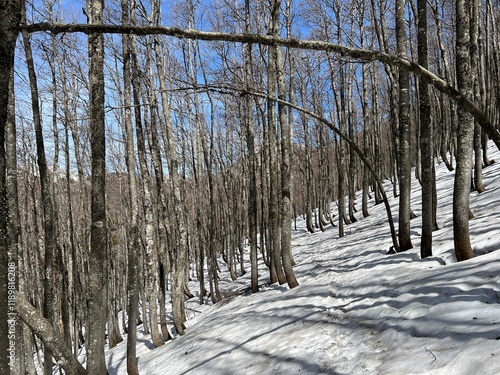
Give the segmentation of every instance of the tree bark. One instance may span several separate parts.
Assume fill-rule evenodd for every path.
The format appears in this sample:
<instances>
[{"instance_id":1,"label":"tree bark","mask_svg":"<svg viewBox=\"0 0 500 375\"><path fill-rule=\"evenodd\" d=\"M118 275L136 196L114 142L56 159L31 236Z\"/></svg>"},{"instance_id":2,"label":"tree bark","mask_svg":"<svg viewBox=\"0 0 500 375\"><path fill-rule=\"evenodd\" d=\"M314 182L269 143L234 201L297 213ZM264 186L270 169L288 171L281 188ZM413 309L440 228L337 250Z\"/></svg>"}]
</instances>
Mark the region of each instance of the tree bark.
<instances>
[{"instance_id":1,"label":"tree bark","mask_svg":"<svg viewBox=\"0 0 500 375\"><path fill-rule=\"evenodd\" d=\"M280 201L281 209L280 221L281 231L281 258L287 284L291 289L299 285L293 270L291 255L291 231L292 219L291 215L292 189L291 149L292 145L291 138L291 126L287 112L287 108L283 103L278 103L278 110L279 122L281 130L281 197ZM281 47L275 47L276 57L275 61L278 96L282 100L286 99L286 95L285 78L283 68L283 60ZM275 5L279 10L281 7L281 0L277 0Z\"/></svg>"},{"instance_id":2,"label":"tree bark","mask_svg":"<svg viewBox=\"0 0 500 375\"><path fill-rule=\"evenodd\" d=\"M434 224L433 217L433 187L434 183L433 174L433 126L431 118L431 114L429 90L428 84L423 79L419 78L419 106L421 162L422 180L422 225L421 246L420 253L422 258L432 256L432 232ZM427 69L428 60L427 21L427 0L418 0L417 4L418 10L418 61L421 66Z\"/></svg>"},{"instance_id":3,"label":"tree bark","mask_svg":"<svg viewBox=\"0 0 500 375\"><path fill-rule=\"evenodd\" d=\"M90 375L107 375L104 351L107 298L107 247L108 243L107 236L106 193L106 153L104 99L104 35L97 33L91 33L88 40L89 68L90 96L89 100L90 106L89 110L91 157L91 241L89 261L88 293L87 297L88 319L86 326L88 332L87 349L87 370ZM102 24L104 0L90 0L88 13L92 24Z\"/></svg>"},{"instance_id":4,"label":"tree bark","mask_svg":"<svg viewBox=\"0 0 500 375\"><path fill-rule=\"evenodd\" d=\"M153 84L155 75L154 59L153 54L154 36L151 36L147 46L147 54L149 62L150 88L150 114L151 118L150 125L150 149L152 157L152 162L155 173L157 196L159 200L158 219L159 242L158 249L159 275L160 299L159 303L161 332L165 340L171 339L166 322L166 300L165 277L167 277L162 259L167 263L167 237L169 233L168 222L169 221L167 208L164 178L164 169L162 165L158 126L161 122L158 117L158 108L157 93ZM152 24L157 24L160 17L160 2L156 0L151 3L151 14ZM199 290L204 290L204 287Z\"/></svg>"},{"instance_id":5,"label":"tree bark","mask_svg":"<svg viewBox=\"0 0 500 375\"><path fill-rule=\"evenodd\" d=\"M256 166L256 156L253 123L251 117L251 97L246 95L244 105L244 116L249 163L249 195L248 214L250 251L251 271L251 283L252 293L256 293L259 289L258 284L258 256L257 252L258 212L257 189ZM251 44L247 44L245 51L245 76L246 88L249 89L251 85L252 71L252 48ZM246 33L250 33L250 0L245 0L245 29Z\"/></svg>"},{"instance_id":6,"label":"tree bark","mask_svg":"<svg viewBox=\"0 0 500 375\"><path fill-rule=\"evenodd\" d=\"M370 152L369 135L370 131L369 127L368 108L368 79L367 68L363 63L362 70L362 104L363 126L363 149L364 153L368 156ZM369 216L368 206L368 202L370 181L370 173L367 167L363 165L363 179L362 202L362 209L363 217L365 218ZM361 42L363 44L363 38Z\"/></svg>"},{"instance_id":7,"label":"tree bark","mask_svg":"<svg viewBox=\"0 0 500 375\"><path fill-rule=\"evenodd\" d=\"M274 101L268 100L267 108L268 112L267 124L269 135L269 163L270 167L269 204L270 248L272 263L276 272L277 279L280 285L286 283L286 277L283 269L281 257L281 230L280 213L281 197L279 193L281 184L280 179L280 167L278 149L278 137L276 129L277 123L276 106ZM269 46L268 51L268 81L267 83L269 96L276 96L277 73L276 64L278 46ZM279 14L280 0L273 0L271 4L271 18L270 35L278 35L279 29Z\"/></svg>"},{"instance_id":8,"label":"tree bark","mask_svg":"<svg viewBox=\"0 0 500 375\"><path fill-rule=\"evenodd\" d=\"M472 0L471 3L470 42L470 51L471 71L474 77L472 83L473 97L475 102L482 107L483 111L485 107L481 101L480 88L480 72L481 68L479 64L479 43L481 42L479 39L479 0ZM482 179L483 160L482 143L481 141L482 131L479 125L475 123L474 128L473 142L474 156L474 187L477 192L481 193L485 191Z\"/></svg>"},{"instance_id":9,"label":"tree bark","mask_svg":"<svg viewBox=\"0 0 500 375\"><path fill-rule=\"evenodd\" d=\"M45 250L44 257L44 284L43 315L49 322L53 322L54 316L54 270L56 269L54 257L57 245L57 239L55 219L55 212L52 192L45 150L41 116L39 102L39 96L37 80L33 58L31 42L29 33L22 31L23 43L28 71L30 86L31 101L36 140L37 157L37 161L40 178L41 193L42 199L44 231L44 246ZM52 375L52 361L50 349L44 348L44 373L47 375ZM24 1L23 4L23 21L25 21L25 16Z\"/></svg>"},{"instance_id":10,"label":"tree bark","mask_svg":"<svg viewBox=\"0 0 500 375\"><path fill-rule=\"evenodd\" d=\"M123 71L123 82L124 88L123 92L124 112L123 123L126 153L125 160L126 160L130 203L130 227L128 236L127 251L127 284L128 304L127 311L128 315L127 334L127 373L130 375L139 375L137 364L136 353L138 306L139 297L137 280L138 276L138 258L137 254L139 247L138 206L138 198L136 173L135 150L131 108L132 104L131 95L131 71L130 48L130 36L126 35L122 35ZM127 25L130 20L128 0L121 0L122 14L122 22Z\"/></svg>"},{"instance_id":11,"label":"tree bark","mask_svg":"<svg viewBox=\"0 0 500 375\"><path fill-rule=\"evenodd\" d=\"M139 164L139 168L142 179L143 202L145 234L144 243L145 243L146 277L145 293L146 299L149 303L149 310L151 333L151 338L155 347L163 345L164 341L159 332L158 319L158 301L157 297L158 285L158 270L159 266L157 242L154 235L154 222L153 201L149 170L147 166L146 153L146 148L142 117L140 97L141 84L139 75L141 74L137 60L136 43L136 37L132 36L130 48L132 65L132 88L133 94L135 127L137 140L137 149Z\"/></svg>"},{"instance_id":12,"label":"tree bark","mask_svg":"<svg viewBox=\"0 0 500 375\"><path fill-rule=\"evenodd\" d=\"M188 241L186 224L182 206L180 177L178 172L179 164L175 146L175 142L172 122L170 116L170 106L168 101L165 77L163 70L163 58L161 54L160 42L156 40L157 49L155 47L157 68L160 87L162 108L164 115L164 121L167 141L166 150L166 155L168 162L172 192L172 197L175 217L179 236L174 257L174 267L172 297L172 309L175 328L180 335L184 334L185 309L184 302L184 288L186 273L188 265Z\"/></svg>"},{"instance_id":13,"label":"tree bark","mask_svg":"<svg viewBox=\"0 0 500 375\"><path fill-rule=\"evenodd\" d=\"M471 114L463 107L459 105L458 109L459 125L458 129L456 167L453 198L453 226L455 253L458 261L466 260L474 257L470 241L469 228L469 201L470 195L471 173L472 146L474 130L474 123ZM456 47L456 66L458 87L463 93L469 97L472 95L472 74L470 62L470 0L456 0L456 14L457 18L456 29L457 34Z\"/></svg>"},{"instance_id":14,"label":"tree bark","mask_svg":"<svg viewBox=\"0 0 500 375\"><path fill-rule=\"evenodd\" d=\"M20 291L24 290L23 259L20 249L20 218L18 192L17 144L15 112L14 72L12 71L9 87L9 100L6 131L6 183L8 200L8 260L10 266L15 265L15 269L9 268L10 275L8 279L9 309L12 305L11 297L16 290ZM25 325L22 321L9 319L9 336L8 334L9 346L10 366L11 374L24 374L25 370L25 355L33 356L30 346L26 351L25 340ZM15 352L10 351L13 347ZM11 329L15 329L14 334ZM14 285L15 289L11 289Z\"/></svg>"},{"instance_id":15,"label":"tree bark","mask_svg":"<svg viewBox=\"0 0 500 375\"><path fill-rule=\"evenodd\" d=\"M10 366L12 359L10 355L9 324L8 326L9 312L8 276L9 272L8 241L8 220L9 210L8 206L6 166L7 165L6 144L6 130L8 119L8 110L10 91L7 89L11 80L14 64L14 59L16 42L19 30L18 29L21 18L21 2L14 0L7 0L0 3L0 12L2 16L0 23L0 85L3 89L0 92L0 373L7 374L10 372Z\"/></svg>"},{"instance_id":16,"label":"tree bark","mask_svg":"<svg viewBox=\"0 0 500 375\"><path fill-rule=\"evenodd\" d=\"M65 371L69 375L85 375L92 374L89 369L86 370L72 353L70 349L65 345L64 341L56 332L49 321L43 317L43 315L27 301L25 296L20 293L16 293L16 308L18 316L24 321L43 342L46 347L50 349L57 362Z\"/></svg>"},{"instance_id":17,"label":"tree bark","mask_svg":"<svg viewBox=\"0 0 500 375\"><path fill-rule=\"evenodd\" d=\"M400 248L400 252L413 248L410 237L410 229L411 209L410 205L411 183L410 136L410 126L409 111L410 113L409 76L408 71L404 69L399 69L399 76L398 80L399 88L399 135L398 150L396 150L398 157L399 197L399 229L398 233ZM402 59L407 59L406 12L406 0L396 0L396 31L397 53L398 57Z\"/></svg>"}]
</instances>

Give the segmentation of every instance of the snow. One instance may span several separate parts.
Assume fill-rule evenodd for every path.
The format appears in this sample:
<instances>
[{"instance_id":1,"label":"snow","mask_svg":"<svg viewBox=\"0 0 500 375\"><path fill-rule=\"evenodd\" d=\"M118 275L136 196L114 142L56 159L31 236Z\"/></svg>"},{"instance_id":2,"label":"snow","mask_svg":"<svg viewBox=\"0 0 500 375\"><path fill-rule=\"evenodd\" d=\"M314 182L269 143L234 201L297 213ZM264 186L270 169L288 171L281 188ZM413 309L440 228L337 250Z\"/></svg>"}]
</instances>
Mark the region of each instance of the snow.
<instances>
[{"instance_id":1,"label":"snow","mask_svg":"<svg viewBox=\"0 0 500 375\"><path fill-rule=\"evenodd\" d=\"M293 232L293 249L296 262L295 270L300 286L290 290L286 286L266 285L269 273L263 266L260 271L261 292L254 294L248 292L250 271L232 283L228 273L221 273L222 294L228 297L214 306L197 304L198 298L188 301L189 317L186 333L156 349L151 347L149 337L139 333L137 347L138 363L140 374L213 374L217 375L345 374L500 374L500 235L500 211L497 204L500 184L500 162L485 169L483 178L487 191L481 194L471 193L471 207L475 217L470 223L471 242L478 257L458 264L453 253L452 208L453 172L448 172L444 164L437 165L439 230L434 233L434 256L422 261L419 255L421 217L411 221L413 249L401 254L385 255L392 244L383 205L370 205L370 216L364 219L357 213L358 221L346 227L346 236L339 240L336 228L328 227L325 232L307 233L304 221L298 219L298 230ZM114 348L106 351L109 374L126 374L126 340ZM420 189L417 181L413 181L412 206L416 214L420 215ZM500 161L500 153L490 144L490 157ZM391 198L392 211L397 223L397 199ZM191 289L196 292L196 279Z\"/></svg>"}]
</instances>

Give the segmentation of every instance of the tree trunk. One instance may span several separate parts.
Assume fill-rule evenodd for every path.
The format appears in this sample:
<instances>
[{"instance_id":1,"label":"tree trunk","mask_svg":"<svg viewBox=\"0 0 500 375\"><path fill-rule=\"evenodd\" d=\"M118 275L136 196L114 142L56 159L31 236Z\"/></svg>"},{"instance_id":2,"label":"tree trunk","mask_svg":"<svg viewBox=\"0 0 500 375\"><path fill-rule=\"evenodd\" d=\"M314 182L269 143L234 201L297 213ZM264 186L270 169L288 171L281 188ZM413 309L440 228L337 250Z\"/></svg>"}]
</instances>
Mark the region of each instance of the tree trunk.
<instances>
[{"instance_id":1,"label":"tree trunk","mask_svg":"<svg viewBox=\"0 0 500 375\"><path fill-rule=\"evenodd\" d=\"M457 148L456 167L453 198L453 226L455 253L458 261L466 260L474 257L470 241L469 228L469 200L470 194L472 146L474 130L474 121L471 115L461 105L458 109L459 126L457 136ZM459 90L469 97L472 97L472 73L470 62L470 0L456 0L456 14L457 18L456 27L457 36L456 45L456 61L457 81Z\"/></svg>"},{"instance_id":2,"label":"tree trunk","mask_svg":"<svg viewBox=\"0 0 500 375\"><path fill-rule=\"evenodd\" d=\"M57 240L53 199L45 151L44 140L39 103L38 87L33 58L31 42L29 34L23 30L23 43L25 52L30 84L31 101L36 138L37 158L37 162L39 171L44 219L44 237L45 253L44 258L45 269L43 309L43 315L49 322L53 322L54 316L54 253L56 250ZM48 375L52 374L52 361L50 349L45 349L44 358L44 373ZM25 17L25 9L23 9L23 20Z\"/></svg>"},{"instance_id":3,"label":"tree trunk","mask_svg":"<svg viewBox=\"0 0 500 375\"><path fill-rule=\"evenodd\" d=\"M484 110L484 105L482 105L480 93L480 84L479 80L480 76L479 53L479 43L481 42L479 39L479 0L472 0L471 3L470 44L470 51L471 71L473 74L472 88L475 102ZM480 126L476 123L474 126L473 147L474 151L474 187L477 192L481 193L485 191L482 179L482 161L483 157L482 148L481 135L482 131Z\"/></svg>"},{"instance_id":4,"label":"tree trunk","mask_svg":"<svg viewBox=\"0 0 500 375\"><path fill-rule=\"evenodd\" d=\"M154 222L153 201L149 170L147 166L146 153L146 148L142 117L140 94L141 87L140 80L140 72L137 60L136 43L136 37L132 36L130 48L132 67L132 90L133 94L135 126L137 141L137 149L139 164L139 168L142 179L143 202L144 216L145 236L144 240L145 246L146 273L145 298L149 303L149 318L151 329L151 338L155 347L163 345L164 341L159 332L158 319L158 301L157 296L158 288L158 267L159 267L157 242L154 235ZM132 13L132 22L135 22L134 10ZM135 8L135 1L131 5Z\"/></svg>"},{"instance_id":5,"label":"tree trunk","mask_svg":"<svg viewBox=\"0 0 500 375\"><path fill-rule=\"evenodd\" d=\"M345 151L344 140L335 138L335 146L337 158L337 182L338 194L337 199L339 222L339 238L344 237L344 224L350 223L346 220L345 203ZM334 92L338 124L341 132L345 133L346 128L345 93L345 89L344 68L340 65L340 80L339 93L337 96ZM330 70L330 75L332 75L334 70L333 64L329 58ZM332 87L335 89L333 79L332 77Z\"/></svg>"},{"instance_id":6,"label":"tree trunk","mask_svg":"<svg viewBox=\"0 0 500 375\"><path fill-rule=\"evenodd\" d=\"M12 305L12 294L15 290L19 291L24 291L25 285L23 271L23 262L22 255L20 251L20 218L18 192L17 146L15 115L14 78L13 70L12 72L8 90L10 95L7 115L6 138L6 182L8 202L8 264L9 278L7 287L9 296L8 299L9 313ZM24 374L25 370L25 354L32 355L31 347L26 351L26 344L24 332L25 325L22 321L16 320L12 320L9 314L9 333L8 338L10 342L8 354L11 365L11 374ZM15 356L9 349L15 347ZM10 331L15 328L15 335Z\"/></svg>"},{"instance_id":7,"label":"tree trunk","mask_svg":"<svg viewBox=\"0 0 500 375\"><path fill-rule=\"evenodd\" d=\"M15 296L16 304L16 308L18 315L33 331L43 342L46 347L49 348L60 366L65 370L66 374L71 375L84 375L93 374L87 367L87 371L73 355L62 339L53 328L51 323L45 319L41 313L28 302L23 294L17 293ZM4 374L8 374L8 371Z\"/></svg>"},{"instance_id":8,"label":"tree trunk","mask_svg":"<svg viewBox=\"0 0 500 375\"><path fill-rule=\"evenodd\" d=\"M313 190L313 173L312 169L310 145L309 136L309 130L308 123L307 119L305 115L301 115L301 120L303 125L304 139L305 165L306 192L305 193L306 227L309 233L314 233L315 231L312 220L312 212L313 208L312 206L313 198L312 200Z\"/></svg>"},{"instance_id":9,"label":"tree trunk","mask_svg":"<svg viewBox=\"0 0 500 375\"><path fill-rule=\"evenodd\" d=\"M14 0L6 0L1 6L3 19L0 23L0 85L3 89L0 92L0 279L0 373L7 374L10 372L10 365L14 359L10 357L9 344L9 326L8 321L10 317L9 310L8 278L9 270L8 243L8 202L6 168L7 161L6 150L6 130L8 119L8 110L10 91L8 89L13 70L15 49L18 32L18 28L21 18L21 2Z\"/></svg>"},{"instance_id":10,"label":"tree trunk","mask_svg":"<svg viewBox=\"0 0 500 375\"><path fill-rule=\"evenodd\" d=\"M174 135L172 123L170 116L170 107L167 96L166 79L163 69L164 65L164 60L161 54L161 47L159 40L155 40L156 48L155 48L158 77L160 86L162 109L164 116L164 121L167 141L166 154L169 168L175 219L177 223L177 228L179 236L174 257L174 266L172 296L172 309L175 328L180 335L184 334L185 309L184 304L184 288L187 266L188 268L188 241L186 223L182 207L181 190L181 183L178 171L179 165L175 145Z\"/></svg>"},{"instance_id":11,"label":"tree trunk","mask_svg":"<svg viewBox=\"0 0 500 375\"><path fill-rule=\"evenodd\" d=\"M362 70L362 92L361 96L363 123L363 150L367 158L370 154L369 135L370 131L369 126L370 122L368 116L368 107L369 103L368 90L368 74L366 65L364 63L361 68ZM370 182L370 173L367 166L363 166L362 195L362 213L364 218L369 217L368 202ZM361 48L365 48L365 41L364 34L365 30L364 26L365 18L365 9L363 6L362 13L360 16L359 23Z\"/></svg>"},{"instance_id":12,"label":"tree trunk","mask_svg":"<svg viewBox=\"0 0 500 375\"><path fill-rule=\"evenodd\" d=\"M431 114L429 90L428 84L423 79L419 79L419 83L420 137L422 181L422 225L421 246L420 253L422 258L432 256L432 232L434 224L433 218L433 187L434 183L433 178L433 126L431 118ZM417 4L418 10L418 63L427 69L428 63L427 24L427 0L418 0Z\"/></svg>"},{"instance_id":13,"label":"tree trunk","mask_svg":"<svg viewBox=\"0 0 500 375\"><path fill-rule=\"evenodd\" d=\"M69 246L70 255L67 257L68 261L66 262L67 272L64 272L63 277L68 286L67 288L69 309L68 314L68 321L65 326L65 333L68 333L66 337L67 343L71 348L73 340L74 353L78 354L78 332L75 328L79 319L78 316L79 303L77 295L81 294L81 288L77 280L78 271L77 252L77 239L78 234L75 225L73 202L73 195L71 189L71 184L70 137L70 124L75 121L74 113L70 107L70 103L67 78L63 65L62 56L59 56L58 60L63 97L64 126L65 158L66 199L67 199L69 242ZM73 322L71 325L70 318L71 312L73 315ZM63 286L63 293L65 288ZM75 153L77 152L75 147Z\"/></svg>"},{"instance_id":14,"label":"tree trunk","mask_svg":"<svg viewBox=\"0 0 500 375\"><path fill-rule=\"evenodd\" d=\"M355 208L356 192L356 179L357 175L356 171L355 152L349 147L348 174L348 207L349 221L352 223L356 222L357 220L354 214L356 210ZM347 88L347 119L348 133L351 140L355 141L353 118L352 112L354 111L354 105L352 85L351 83ZM348 77L347 78L349 82L353 82L354 78L351 71L351 64L349 64L347 73Z\"/></svg>"},{"instance_id":15,"label":"tree trunk","mask_svg":"<svg viewBox=\"0 0 500 375\"><path fill-rule=\"evenodd\" d=\"M270 196L269 203L270 249L272 261L277 278L280 285L286 282L286 276L283 269L281 258L281 244L280 201L281 201L279 193L281 184L279 179L280 173L280 167L278 149L277 133L276 129L277 123L275 102L268 99L268 116L267 123L269 134L269 153L270 179L269 192ZM278 46L270 46L268 49L268 92L271 97L275 97L276 93L277 72L276 70L277 52ZM271 4L271 22L270 31L271 35L278 35L279 31L279 16L280 0L274 0Z\"/></svg>"},{"instance_id":16,"label":"tree trunk","mask_svg":"<svg viewBox=\"0 0 500 375\"><path fill-rule=\"evenodd\" d=\"M91 152L91 243L89 261L88 294L87 298L88 318L86 327L88 332L87 351L87 370L90 375L107 375L104 352L107 296L107 243L106 188L106 155L104 97L104 34L91 33L88 40L90 96L89 120ZM90 0L89 16L91 24L102 24L103 6L103 0Z\"/></svg>"},{"instance_id":17,"label":"tree trunk","mask_svg":"<svg viewBox=\"0 0 500 375\"><path fill-rule=\"evenodd\" d=\"M257 167L253 124L251 116L251 99L249 95L246 95L244 105L244 117L246 132L246 138L248 150L249 168L249 178L248 182L249 186L249 195L248 214L250 251L251 271L251 284L252 292L255 293L259 291L258 282L258 264L257 243L258 221L257 181L256 172ZM245 52L245 81L248 89L252 83L252 51L251 44L247 44ZM245 0L245 31L250 34L250 0Z\"/></svg>"},{"instance_id":18,"label":"tree trunk","mask_svg":"<svg viewBox=\"0 0 500 375\"><path fill-rule=\"evenodd\" d=\"M291 125L288 118L286 106L282 103L278 103L278 108L279 122L281 130L281 197L280 201L281 207L280 223L281 229L281 257L287 284L291 289L299 285L296 279L293 269L291 255L291 231L292 219L291 215L292 187L292 175L291 164L292 160L291 153ZM282 100L286 100L285 76L284 78L282 52L281 47L275 47L276 59L275 61L278 92L278 98ZM281 6L281 0L277 0L275 5L279 10Z\"/></svg>"},{"instance_id":19,"label":"tree trunk","mask_svg":"<svg viewBox=\"0 0 500 375\"><path fill-rule=\"evenodd\" d=\"M400 191L399 202L399 236L400 252L413 248L410 237L410 229L411 209L410 204L411 184L410 135L409 102L410 98L409 93L409 72L403 69L399 69L399 135L398 133L399 141L397 153L398 157L398 170ZM396 30L397 52L398 57L407 59L406 12L406 0L396 0Z\"/></svg>"},{"instance_id":20,"label":"tree trunk","mask_svg":"<svg viewBox=\"0 0 500 375\"><path fill-rule=\"evenodd\" d=\"M127 167L127 171L130 205L130 229L127 237L128 241L127 246L127 286L128 302L127 313L128 317L127 330L127 373L130 375L138 375L136 352L138 307L139 296L138 289L138 258L137 253L139 249L138 206L138 196L136 176L135 147L131 108L132 104L131 95L131 75L130 36L126 35L122 35L123 71L123 83L124 87L123 94L124 109L123 122L126 154L125 159ZM122 20L123 24L128 24L130 19L128 0L121 0L122 14Z\"/></svg>"},{"instance_id":21,"label":"tree trunk","mask_svg":"<svg viewBox=\"0 0 500 375\"><path fill-rule=\"evenodd\" d=\"M369 135L370 131L369 127L368 110L368 79L365 64L362 67L362 103L363 125L363 150L367 158L370 154L370 150ZM369 192L370 184L370 173L367 167L363 165L363 179L362 202L362 209L363 217L365 218L369 216L368 205Z\"/></svg>"}]
</instances>

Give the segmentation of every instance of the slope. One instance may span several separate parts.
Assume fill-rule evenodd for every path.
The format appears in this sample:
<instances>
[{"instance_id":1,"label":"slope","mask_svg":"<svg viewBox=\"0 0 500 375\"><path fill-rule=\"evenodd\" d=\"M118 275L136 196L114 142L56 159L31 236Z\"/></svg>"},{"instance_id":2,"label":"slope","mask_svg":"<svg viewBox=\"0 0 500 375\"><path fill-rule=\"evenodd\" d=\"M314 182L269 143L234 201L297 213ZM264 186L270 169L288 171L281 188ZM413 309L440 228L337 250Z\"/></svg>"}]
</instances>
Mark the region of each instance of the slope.
<instances>
[{"instance_id":1,"label":"slope","mask_svg":"<svg viewBox=\"0 0 500 375\"><path fill-rule=\"evenodd\" d=\"M434 258L419 260L420 217L412 220L412 240L415 248L402 254L386 255L391 243L388 227L382 205L370 207L370 216L347 227L347 235L341 239L337 238L336 228L329 227L326 231L308 234L303 221L298 220L298 229L293 235L293 250L297 265L295 269L300 286L292 290L276 285L266 285L268 277L264 268L259 272L263 288L258 294L248 293L249 279L248 273L232 283L228 275L221 281L225 299L214 306L196 305L197 298L187 302L190 314L186 334L157 349L150 348L148 337L139 334L138 361L141 374L212 374L216 375L281 374L500 374L500 251L500 212L497 206L500 183L500 163L496 163L484 170L484 181L487 191L480 195L472 193L471 206L476 218L470 222L473 248L478 256L472 260L456 264L453 253L452 220L451 216L453 176L443 165L437 165L439 231L434 232ZM109 374L126 374L126 341L107 351ZM416 214L420 214L420 190L417 182L413 180L412 206ZM499 160L500 155L491 144L490 151L494 159ZM397 213L397 200L392 199L393 212Z\"/></svg>"}]
</instances>

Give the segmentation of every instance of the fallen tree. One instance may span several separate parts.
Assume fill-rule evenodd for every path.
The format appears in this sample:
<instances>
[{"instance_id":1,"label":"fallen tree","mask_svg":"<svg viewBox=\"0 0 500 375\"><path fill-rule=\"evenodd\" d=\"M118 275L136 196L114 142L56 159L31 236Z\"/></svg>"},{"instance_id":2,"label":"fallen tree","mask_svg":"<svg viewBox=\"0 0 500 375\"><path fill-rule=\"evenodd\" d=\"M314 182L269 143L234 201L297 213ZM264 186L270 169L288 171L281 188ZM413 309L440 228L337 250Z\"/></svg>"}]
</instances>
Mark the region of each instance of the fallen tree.
<instances>
[{"instance_id":1,"label":"fallen tree","mask_svg":"<svg viewBox=\"0 0 500 375\"><path fill-rule=\"evenodd\" d=\"M32 305L23 294L18 292L16 295L16 310L18 315L43 342L46 347L49 348L57 362L64 370L69 375L88 375L86 370L73 354L69 348L65 344L63 340L60 336L54 329L47 319L44 318L41 312Z\"/></svg>"},{"instance_id":2,"label":"fallen tree","mask_svg":"<svg viewBox=\"0 0 500 375\"><path fill-rule=\"evenodd\" d=\"M453 100L460 106L467 110L500 150L500 133L484 112L471 100L453 86L427 69L414 62L385 53L380 51L354 48L328 42L312 40L304 40L293 38L284 38L268 35L240 33L234 33L214 32L163 26L104 25L80 24L71 24L52 22L44 22L26 25L21 25L21 29L30 32L50 32L55 34L81 32L86 34L95 33L149 35L164 35L178 38L208 41L221 41L267 45L277 45L297 49L314 50L335 53L343 57L362 62L371 62L376 61L410 71L420 77Z\"/></svg>"}]
</instances>

